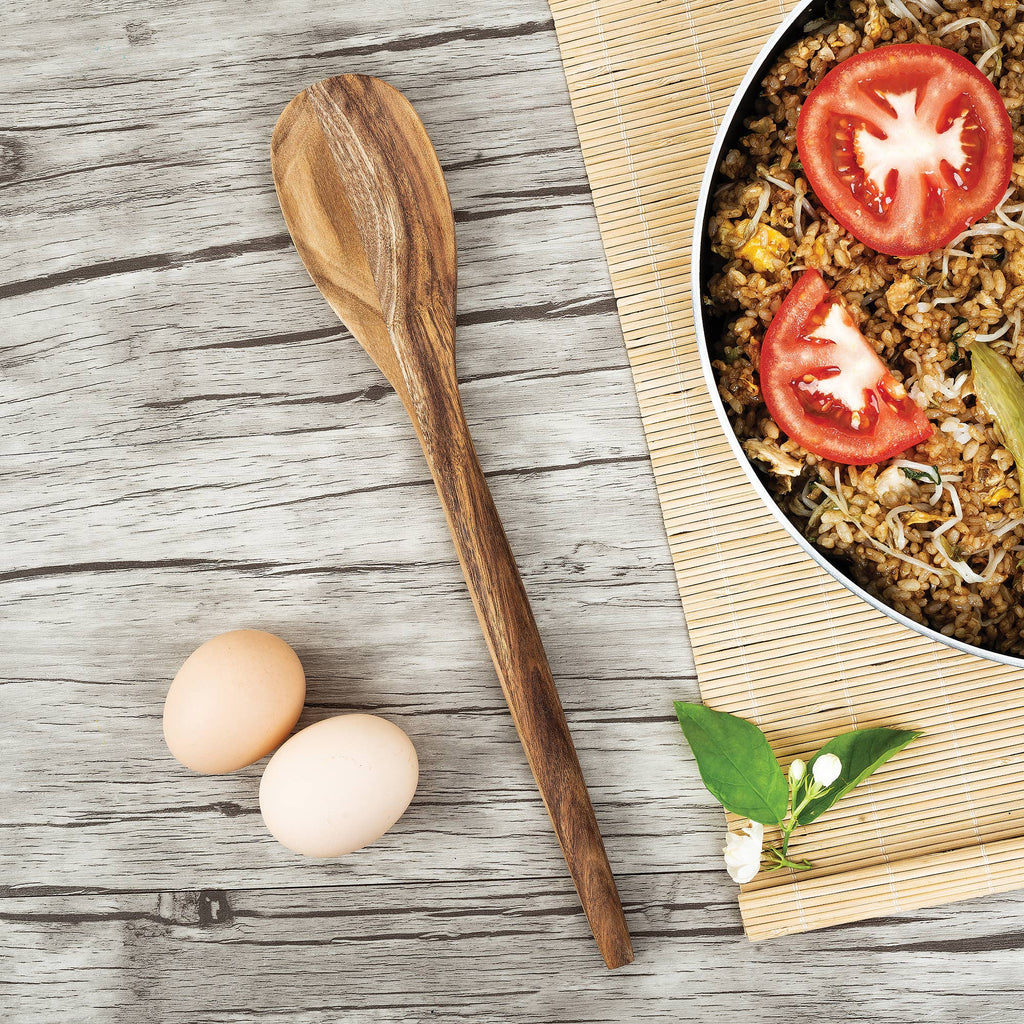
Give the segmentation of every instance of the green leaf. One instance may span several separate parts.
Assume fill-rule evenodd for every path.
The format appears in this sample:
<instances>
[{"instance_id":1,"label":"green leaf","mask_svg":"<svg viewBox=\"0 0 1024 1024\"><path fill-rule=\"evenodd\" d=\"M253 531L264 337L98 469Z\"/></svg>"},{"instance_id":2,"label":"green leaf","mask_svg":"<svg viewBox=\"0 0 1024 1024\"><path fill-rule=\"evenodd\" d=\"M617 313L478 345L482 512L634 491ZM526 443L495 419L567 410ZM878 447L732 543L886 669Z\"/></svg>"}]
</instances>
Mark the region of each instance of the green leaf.
<instances>
[{"instance_id":1,"label":"green leaf","mask_svg":"<svg viewBox=\"0 0 1024 1024\"><path fill-rule=\"evenodd\" d=\"M798 824L805 825L815 820L846 794L867 778L883 764L919 736L920 732L880 728L847 731L832 739L817 752L808 764L807 774L810 778L816 760L824 754L830 753L836 755L842 763L842 771L838 779L825 793L808 803L798 816Z\"/></svg>"},{"instance_id":2,"label":"green leaf","mask_svg":"<svg viewBox=\"0 0 1024 1024\"><path fill-rule=\"evenodd\" d=\"M1024 482L1024 384L1010 360L976 339L970 350L975 394L986 410L991 414L1002 437L1004 445L1014 457L1020 478Z\"/></svg>"},{"instance_id":3,"label":"green leaf","mask_svg":"<svg viewBox=\"0 0 1024 1024\"><path fill-rule=\"evenodd\" d=\"M710 709L701 704L675 702L675 709L685 737L695 757L702 780L711 794L729 811L763 824L776 824L782 821L788 806L788 785L784 774L763 733L753 724L739 717Z\"/></svg>"},{"instance_id":4,"label":"green leaf","mask_svg":"<svg viewBox=\"0 0 1024 1024\"><path fill-rule=\"evenodd\" d=\"M941 482L941 478L938 469L933 466L926 471L917 470L907 467L901 467L903 474L910 479L919 482L925 482L937 484Z\"/></svg>"}]
</instances>

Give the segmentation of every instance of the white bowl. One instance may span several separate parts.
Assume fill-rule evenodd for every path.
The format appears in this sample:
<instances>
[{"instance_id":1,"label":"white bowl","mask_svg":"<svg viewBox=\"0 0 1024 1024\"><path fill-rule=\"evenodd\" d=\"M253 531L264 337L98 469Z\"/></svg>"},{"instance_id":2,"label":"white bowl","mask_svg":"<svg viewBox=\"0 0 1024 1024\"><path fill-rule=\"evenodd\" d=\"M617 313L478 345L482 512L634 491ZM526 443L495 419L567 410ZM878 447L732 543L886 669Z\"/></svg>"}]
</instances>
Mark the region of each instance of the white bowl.
<instances>
[{"instance_id":1,"label":"white bowl","mask_svg":"<svg viewBox=\"0 0 1024 1024\"><path fill-rule=\"evenodd\" d=\"M695 329L701 362L710 396L728 442L754 488L766 506L795 542L811 559L869 605L916 632L957 650L1004 664L1024 667L1024 658L999 653L946 636L901 614L861 588L838 566L827 559L821 551L809 543L789 519L765 486L742 448L730 422L720 395L711 362L702 296L702 269L710 251L706 231L712 182L727 142L733 134L733 129L746 115L767 70L781 51L802 34L801 26L820 17L826 5L820 0L806 0L796 7L768 40L741 83L723 119L711 151L703 179L695 217L692 249L691 282Z\"/></svg>"}]
</instances>

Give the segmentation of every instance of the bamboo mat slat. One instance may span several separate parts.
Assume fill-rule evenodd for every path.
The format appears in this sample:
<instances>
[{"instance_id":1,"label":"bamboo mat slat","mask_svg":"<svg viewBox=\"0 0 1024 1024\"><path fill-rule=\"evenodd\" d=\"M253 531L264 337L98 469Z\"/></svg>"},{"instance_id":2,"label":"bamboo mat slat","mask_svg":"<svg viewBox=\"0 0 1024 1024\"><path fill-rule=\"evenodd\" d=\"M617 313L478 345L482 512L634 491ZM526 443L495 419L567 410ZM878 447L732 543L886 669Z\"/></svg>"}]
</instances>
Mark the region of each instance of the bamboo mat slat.
<instances>
[{"instance_id":1,"label":"bamboo mat slat","mask_svg":"<svg viewBox=\"0 0 1024 1024\"><path fill-rule=\"evenodd\" d=\"M776 0L748 0L742 5L680 0L550 0L587 170L590 178L704 699L711 705L758 721L783 759L808 754L828 737L852 727L881 725L921 729L925 735L793 842L793 854L814 859L813 872L763 874L740 892L740 907L748 937L759 939L1024 887L1024 713L1019 671L955 652L897 624L860 601L808 559L762 505L732 454L705 388L696 346L689 292L690 239L697 194L713 136L738 83L789 6Z\"/></svg>"}]
</instances>

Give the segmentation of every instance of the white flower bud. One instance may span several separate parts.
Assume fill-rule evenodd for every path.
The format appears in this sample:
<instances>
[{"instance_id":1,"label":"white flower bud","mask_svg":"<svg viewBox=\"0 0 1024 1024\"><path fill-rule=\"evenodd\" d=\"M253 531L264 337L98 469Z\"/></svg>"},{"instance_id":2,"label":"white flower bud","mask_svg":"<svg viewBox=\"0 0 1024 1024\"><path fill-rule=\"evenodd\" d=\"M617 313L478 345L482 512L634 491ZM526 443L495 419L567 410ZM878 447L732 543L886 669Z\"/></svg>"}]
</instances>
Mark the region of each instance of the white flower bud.
<instances>
[{"instance_id":1,"label":"white flower bud","mask_svg":"<svg viewBox=\"0 0 1024 1024\"><path fill-rule=\"evenodd\" d=\"M790 764L789 771L789 779L791 783L798 783L803 779L806 769L806 765L804 761L798 758Z\"/></svg>"},{"instance_id":2,"label":"white flower bud","mask_svg":"<svg viewBox=\"0 0 1024 1024\"><path fill-rule=\"evenodd\" d=\"M726 867L732 880L741 884L751 881L760 869L764 827L760 824L752 821L749 827L741 830L740 834L729 832L726 837L726 845L723 849Z\"/></svg>"},{"instance_id":3,"label":"white flower bud","mask_svg":"<svg viewBox=\"0 0 1024 1024\"><path fill-rule=\"evenodd\" d=\"M842 770L842 764L839 758L833 754L823 754L813 762L812 773L815 783L822 788L829 788L839 777Z\"/></svg>"}]
</instances>

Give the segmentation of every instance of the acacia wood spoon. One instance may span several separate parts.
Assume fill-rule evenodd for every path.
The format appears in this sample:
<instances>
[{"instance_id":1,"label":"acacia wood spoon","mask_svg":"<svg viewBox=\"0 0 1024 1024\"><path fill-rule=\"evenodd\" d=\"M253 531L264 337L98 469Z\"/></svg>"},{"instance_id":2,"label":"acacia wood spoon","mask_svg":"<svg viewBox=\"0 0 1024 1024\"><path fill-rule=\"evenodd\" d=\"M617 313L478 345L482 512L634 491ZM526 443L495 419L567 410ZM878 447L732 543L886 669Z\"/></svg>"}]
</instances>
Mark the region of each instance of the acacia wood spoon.
<instances>
[{"instance_id":1,"label":"acacia wood spoon","mask_svg":"<svg viewBox=\"0 0 1024 1024\"><path fill-rule=\"evenodd\" d=\"M373 77L341 75L314 84L292 100L279 117L272 140L272 168L280 204L292 238L310 276L336 313L387 377L413 422L437 488L472 598L518 733L597 943L609 969L633 961L630 938L613 877L573 743L522 581L473 446L458 392L454 350L456 290L456 253L453 214L442 172L426 131L409 102L391 86Z\"/></svg>"}]
</instances>

